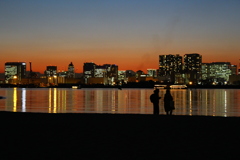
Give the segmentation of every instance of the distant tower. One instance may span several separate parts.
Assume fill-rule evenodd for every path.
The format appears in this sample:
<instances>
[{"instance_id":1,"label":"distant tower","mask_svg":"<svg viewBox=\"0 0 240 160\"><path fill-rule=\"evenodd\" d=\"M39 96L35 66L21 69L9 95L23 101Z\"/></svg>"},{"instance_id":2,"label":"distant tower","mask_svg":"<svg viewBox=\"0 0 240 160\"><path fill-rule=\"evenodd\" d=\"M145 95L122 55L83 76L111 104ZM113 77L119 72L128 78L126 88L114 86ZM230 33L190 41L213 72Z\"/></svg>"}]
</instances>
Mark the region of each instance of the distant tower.
<instances>
[{"instance_id":1,"label":"distant tower","mask_svg":"<svg viewBox=\"0 0 240 160\"><path fill-rule=\"evenodd\" d=\"M75 74L74 69L75 71L74 66L72 62L68 65L68 77L71 78L75 78Z\"/></svg>"}]
</instances>

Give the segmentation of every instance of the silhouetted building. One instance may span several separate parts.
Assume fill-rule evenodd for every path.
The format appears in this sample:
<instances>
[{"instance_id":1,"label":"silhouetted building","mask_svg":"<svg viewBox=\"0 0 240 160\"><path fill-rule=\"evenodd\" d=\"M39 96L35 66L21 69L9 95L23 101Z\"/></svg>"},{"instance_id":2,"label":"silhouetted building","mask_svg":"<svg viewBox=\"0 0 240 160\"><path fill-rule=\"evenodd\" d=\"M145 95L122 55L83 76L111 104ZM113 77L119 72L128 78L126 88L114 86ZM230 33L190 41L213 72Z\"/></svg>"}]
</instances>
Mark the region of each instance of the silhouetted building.
<instances>
[{"instance_id":1,"label":"silhouetted building","mask_svg":"<svg viewBox=\"0 0 240 160\"><path fill-rule=\"evenodd\" d=\"M186 80L186 83L192 82L190 83L197 84L200 80L201 82L201 77L202 61L202 56L200 54L196 53L191 53L193 54L185 54L184 57L184 73L186 77L185 76Z\"/></svg>"},{"instance_id":2,"label":"silhouetted building","mask_svg":"<svg viewBox=\"0 0 240 160\"><path fill-rule=\"evenodd\" d=\"M26 63L24 62L6 62L5 65L5 82L8 83L15 83L13 84L21 83L21 79L24 78L26 78Z\"/></svg>"},{"instance_id":3,"label":"silhouetted building","mask_svg":"<svg viewBox=\"0 0 240 160\"><path fill-rule=\"evenodd\" d=\"M237 70L237 65L231 65L232 76L233 75L237 75L238 73L237 74L238 70L237 72L238 68Z\"/></svg>"},{"instance_id":4,"label":"silhouetted building","mask_svg":"<svg viewBox=\"0 0 240 160\"><path fill-rule=\"evenodd\" d=\"M134 71L130 70L126 70L126 75L127 79L129 77L135 77L136 75L136 73Z\"/></svg>"},{"instance_id":5,"label":"silhouetted building","mask_svg":"<svg viewBox=\"0 0 240 160\"><path fill-rule=\"evenodd\" d=\"M138 70L136 73L136 78L138 79L142 76L140 75L144 75L144 72L142 70Z\"/></svg>"},{"instance_id":6,"label":"silhouetted building","mask_svg":"<svg viewBox=\"0 0 240 160\"><path fill-rule=\"evenodd\" d=\"M88 82L88 78L93 78L94 76L96 65L95 63L91 62L86 62L85 64L84 62L83 71L83 75L85 84L89 83Z\"/></svg>"},{"instance_id":7,"label":"silhouetted building","mask_svg":"<svg viewBox=\"0 0 240 160\"><path fill-rule=\"evenodd\" d=\"M47 66L45 71L45 75L48 77L56 76L57 74L57 66Z\"/></svg>"},{"instance_id":8,"label":"silhouetted building","mask_svg":"<svg viewBox=\"0 0 240 160\"><path fill-rule=\"evenodd\" d=\"M75 78L75 69L73 63L72 62L68 65L68 69L67 76L69 78Z\"/></svg>"}]
</instances>

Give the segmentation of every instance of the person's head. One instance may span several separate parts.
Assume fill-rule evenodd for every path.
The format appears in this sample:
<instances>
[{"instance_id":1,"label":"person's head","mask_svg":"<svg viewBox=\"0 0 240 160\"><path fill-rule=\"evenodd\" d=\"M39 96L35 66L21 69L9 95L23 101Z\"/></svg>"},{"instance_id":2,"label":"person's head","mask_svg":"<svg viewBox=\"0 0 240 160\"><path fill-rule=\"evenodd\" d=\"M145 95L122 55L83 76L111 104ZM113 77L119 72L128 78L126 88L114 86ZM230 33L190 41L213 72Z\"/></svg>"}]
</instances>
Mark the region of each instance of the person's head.
<instances>
[{"instance_id":1,"label":"person's head","mask_svg":"<svg viewBox=\"0 0 240 160\"><path fill-rule=\"evenodd\" d=\"M167 89L166 92L168 94L170 94L170 89Z\"/></svg>"},{"instance_id":2,"label":"person's head","mask_svg":"<svg viewBox=\"0 0 240 160\"><path fill-rule=\"evenodd\" d=\"M159 89L155 89L154 92L156 94L160 93L159 92Z\"/></svg>"}]
</instances>

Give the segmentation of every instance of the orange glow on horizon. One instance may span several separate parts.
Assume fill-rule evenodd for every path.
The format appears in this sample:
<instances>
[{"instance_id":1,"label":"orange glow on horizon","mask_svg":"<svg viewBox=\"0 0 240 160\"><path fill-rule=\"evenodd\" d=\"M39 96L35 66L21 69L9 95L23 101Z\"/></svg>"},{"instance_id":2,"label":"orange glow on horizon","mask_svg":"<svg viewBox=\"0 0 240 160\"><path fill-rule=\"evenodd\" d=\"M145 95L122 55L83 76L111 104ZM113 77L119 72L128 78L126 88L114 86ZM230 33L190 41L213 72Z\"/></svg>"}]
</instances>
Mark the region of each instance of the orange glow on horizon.
<instances>
[{"instance_id":1,"label":"orange glow on horizon","mask_svg":"<svg viewBox=\"0 0 240 160\"><path fill-rule=\"evenodd\" d=\"M154 51L148 51L148 49L128 49L123 50L111 49L99 49L101 50L94 49L90 50L69 51L69 55L67 51L46 51L41 55L41 51L35 52L34 56L32 56L31 52L25 53L23 58L21 55L23 54L16 54L17 51L8 49L5 52L7 56L3 57L1 62L0 72L4 74L4 64L7 62L26 62L27 66L26 70L28 71L30 70L30 66L29 62L31 62L33 72L38 72L42 73L46 70L46 66L50 66L53 65L58 67L58 70L68 71L68 65L72 62L75 68L75 73L83 73L83 64L86 62L92 62L98 65L109 64L114 64L118 65L119 70L131 70L135 71L140 70L144 71L146 73L147 69L152 68L158 69L159 57L161 54L161 52L157 53ZM164 53L165 55L170 54L183 56L189 53L198 53L202 55L202 63L221 62L230 62L234 65L239 65L239 59L236 55L232 54L227 55L225 52L212 51L212 53L209 53L204 50L201 52L190 52L178 53L177 51L171 50Z\"/></svg>"}]
</instances>

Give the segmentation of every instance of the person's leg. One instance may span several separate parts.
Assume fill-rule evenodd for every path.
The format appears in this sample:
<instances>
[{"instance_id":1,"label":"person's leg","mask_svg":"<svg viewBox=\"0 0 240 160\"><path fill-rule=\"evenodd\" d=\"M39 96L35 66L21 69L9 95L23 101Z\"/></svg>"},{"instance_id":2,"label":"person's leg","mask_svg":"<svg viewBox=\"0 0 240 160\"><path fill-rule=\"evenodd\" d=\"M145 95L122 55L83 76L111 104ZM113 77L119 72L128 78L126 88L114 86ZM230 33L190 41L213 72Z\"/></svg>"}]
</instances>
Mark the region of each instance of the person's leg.
<instances>
[{"instance_id":1,"label":"person's leg","mask_svg":"<svg viewBox=\"0 0 240 160\"><path fill-rule=\"evenodd\" d=\"M154 114L157 115L159 114L159 105L158 104L154 104Z\"/></svg>"}]
</instances>

